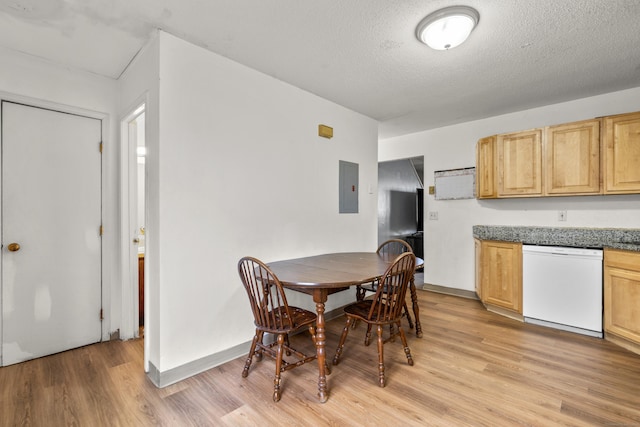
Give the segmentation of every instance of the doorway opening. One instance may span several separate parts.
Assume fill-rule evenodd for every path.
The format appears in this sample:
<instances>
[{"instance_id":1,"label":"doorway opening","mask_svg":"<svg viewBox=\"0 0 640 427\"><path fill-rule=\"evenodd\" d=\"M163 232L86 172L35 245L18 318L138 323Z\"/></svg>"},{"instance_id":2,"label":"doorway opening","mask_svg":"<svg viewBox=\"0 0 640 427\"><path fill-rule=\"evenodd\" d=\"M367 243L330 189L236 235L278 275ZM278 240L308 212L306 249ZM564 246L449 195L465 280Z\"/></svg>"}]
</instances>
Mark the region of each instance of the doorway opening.
<instances>
[{"instance_id":1,"label":"doorway opening","mask_svg":"<svg viewBox=\"0 0 640 427\"><path fill-rule=\"evenodd\" d=\"M424 156L414 157L378 163L378 244L390 239L398 239L405 240L412 248L417 257L424 258L424 241L423 236L424 226Z\"/></svg>"},{"instance_id":2,"label":"doorway opening","mask_svg":"<svg viewBox=\"0 0 640 427\"><path fill-rule=\"evenodd\" d=\"M142 102L129 114L121 121L122 151L122 253L123 284L122 313L122 326L120 338L125 339L143 337L145 324L145 293L146 215L145 190L146 173L145 112L146 103Z\"/></svg>"},{"instance_id":3,"label":"doorway opening","mask_svg":"<svg viewBox=\"0 0 640 427\"><path fill-rule=\"evenodd\" d=\"M137 167L136 192L137 205L136 214L136 231L137 235L132 242L137 243L138 269L138 323L140 336L143 336L144 324L144 271L145 249L145 158L146 154L145 137L145 113L143 104L141 113L128 125L133 127L132 131L135 132L136 163Z\"/></svg>"}]
</instances>

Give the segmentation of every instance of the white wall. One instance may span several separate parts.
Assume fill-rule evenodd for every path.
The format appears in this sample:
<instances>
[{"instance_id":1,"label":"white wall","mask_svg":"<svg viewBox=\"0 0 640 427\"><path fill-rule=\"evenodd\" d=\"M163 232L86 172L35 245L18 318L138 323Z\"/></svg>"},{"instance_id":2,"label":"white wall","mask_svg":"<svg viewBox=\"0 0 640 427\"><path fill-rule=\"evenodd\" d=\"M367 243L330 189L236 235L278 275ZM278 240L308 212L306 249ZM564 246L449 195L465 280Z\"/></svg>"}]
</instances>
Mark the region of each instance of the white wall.
<instances>
[{"instance_id":1,"label":"white wall","mask_svg":"<svg viewBox=\"0 0 640 427\"><path fill-rule=\"evenodd\" d=\"M474 251L471 226L478 224L491 225L525 225L567 227L607 227L640 228L640 195L614 196L591 196L496 200L467 200L447 201L435 200L434 196L425 194L425 217L428 211L438 211L438 221L430 221L425 218L425 283L468 290L474 290ZM485 136L546 126L613 114L640 111L640 88L627 90L460 124L379 141L379 161L384 161L423 155L425 160L425 188L434 184L433 171L475 166L475 145L478 139ZM567 222L557 222L557 210L567 210L568 216Z\"/></svg>"},{"instance_id":2,"label":"white wall","mask_svg":"<svg viewBox=\"0 0 640 427\"><path fill-rule=\"evenodd\" d=\"M78 113L104 117L103 122L104 149L103 154L103 223L105 231L103 238L103 306L107 308L103 325L103 339L108 339L110 333L119 329L121 297L119 282L119 261L117 256L118 238L118 155L116 123L113 119L116 108L117 98L116 81L89 73L59 66L50 62L0 47L0 98L18 101Z\"/></svg>"},{"instance_id":3,"label":"white wall","mask_svg":"<svg viewBox=\"0 0 640 427\"><path fill-rule=\"evenodd\" d=\"M377 240L377 122L165 33L160 33L160 94L158 159L148 158L148 190L157 192L159 206L149 208L147 244L151 251L148 255L159 269L155 289L160 293L151 310L159 310L160 359L153 364L162 372L250 341L254 333L253 322L246 295L238 276L236 266L240 257L250 255L269 261L336 251L375 251ZM338 160L359 163L359 214L338 214ZM328 311L353 299L353 293L331 295L327 307ZM334 138L329 140L316 136L319 123L334 127ZM313 308L311 297L295 293L289 303ZM150 173L157 160L158 175Z\"/></svg>"},{"instance_id":4,"label":"white wall","mask_svg":"<svg viewBox=\"0 0 640 427\"><path fill-rule=\"evenodd\" d=\"M0 91L103 113L107 116L104 159L105 193L105 305L111 308L106 314L104 338L121 326L122 293L120 264L125 243L121 238L119 217L121 197L120 164L123 159L118 140L120 120L141 100L146 101L147 183L147 317L145 325L145 358L162 372L250 341L253 333L251 314L235 268L238 258L250 254L268 261L331 251L374 250L376 246L377 122L161 32L142 50L118 82L66 68L9 51L0 50ZM360 163L360 214L338 215L338 163L339 159ZM330 140L317 137L317 125L321 123L335 127L335 137ZM331 310L352 299L352 294L332 295L326 309ZM291 303L313 308L309 297L294 293Z\"/></svg>"}]
</instances>

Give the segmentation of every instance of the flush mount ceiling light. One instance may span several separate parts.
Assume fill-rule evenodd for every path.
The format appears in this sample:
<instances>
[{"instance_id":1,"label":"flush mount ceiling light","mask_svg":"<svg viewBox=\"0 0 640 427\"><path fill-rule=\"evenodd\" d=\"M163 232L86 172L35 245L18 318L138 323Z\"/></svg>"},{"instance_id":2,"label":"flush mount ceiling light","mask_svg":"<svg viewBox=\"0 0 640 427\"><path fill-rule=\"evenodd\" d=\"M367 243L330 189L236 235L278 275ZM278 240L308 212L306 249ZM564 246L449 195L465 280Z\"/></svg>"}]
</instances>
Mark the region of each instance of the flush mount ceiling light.
<instances>
[{"instance_id":1,"label":"flush mount ceiling light","mask_svg":"<svg viewBox=\"0 0 640 427\"><path fill-rule=\"evenodd\" d=\"M479 20L479 14L475 9L465 6L452 6L441 9L426 16L419 24L416 29L416 35L419 40L435 50L447 50L455 47L461 44L466 40L477 24Z\"/></svg>"}]
</instances>

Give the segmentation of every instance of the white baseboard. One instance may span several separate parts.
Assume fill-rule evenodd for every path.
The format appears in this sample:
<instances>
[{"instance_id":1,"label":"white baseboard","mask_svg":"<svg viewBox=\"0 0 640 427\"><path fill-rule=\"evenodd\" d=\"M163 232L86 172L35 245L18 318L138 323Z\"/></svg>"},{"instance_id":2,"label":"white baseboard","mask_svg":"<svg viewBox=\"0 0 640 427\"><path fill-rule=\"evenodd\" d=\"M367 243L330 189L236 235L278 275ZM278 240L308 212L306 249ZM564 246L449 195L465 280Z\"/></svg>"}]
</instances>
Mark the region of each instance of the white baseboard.
<instances>
[{"instance_id":1,"label":"white baseboard","mask_svg":"<svg viewBox=\"0 0 640 427\"><path fill-rule=\"evenodd\" d=\"M149 371L147 375L154 385L160 388L173 384L240 357L244 357L248 354L251 344L251 340L245 342L217 353L209 355L174 368L161 372L157 368L153 363L149 362ZM326 322L343 314L343 309L339 308L325 313ZM265 337L265 341L269 341L269 337ZM303 333L303 330L298 331Z\"/></svg>"},{"instance_id":2,"label":"white baseboard","mask_svg":"<svg viewBox=\"0 0 640 427\"><path fill-rule=\"evenodd\" d=\"M166 371L160 372L150 361L149 366L149 371L147 375L156 387L162 388L180 381L225 363L242 356L246 356L252 341L248 341L217 353L209 355L204 357Z\"/></svg>"}]
</instances>

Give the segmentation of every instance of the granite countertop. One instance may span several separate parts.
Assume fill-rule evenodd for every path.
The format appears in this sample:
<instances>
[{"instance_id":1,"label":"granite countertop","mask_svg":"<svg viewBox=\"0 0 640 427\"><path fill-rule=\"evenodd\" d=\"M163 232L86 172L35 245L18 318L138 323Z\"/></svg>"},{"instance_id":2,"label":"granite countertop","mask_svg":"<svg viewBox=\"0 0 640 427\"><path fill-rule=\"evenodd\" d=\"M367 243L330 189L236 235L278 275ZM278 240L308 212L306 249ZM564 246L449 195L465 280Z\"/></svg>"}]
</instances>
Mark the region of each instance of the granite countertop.
<instances>
[{"instance_id":1,"label":"granite countertop","mask_svg":"<svg viewBox=\"0 0 640 427\"><path fill-rule=\"evenodd\" d=\"M640 251L640 229L610 228L580 228L558 227L477 225L473 229L473 236L481 240L492 240L514 242L520 242L525 244L555 246L591 248L610 248L634 251Z\"/></svg>"}]
</instances>

